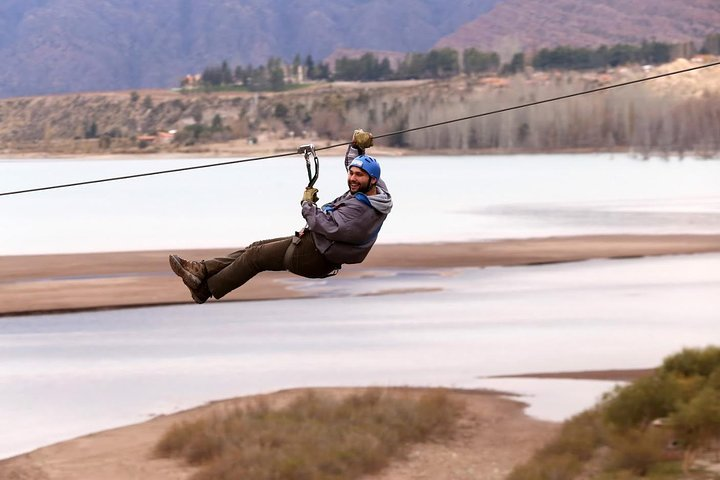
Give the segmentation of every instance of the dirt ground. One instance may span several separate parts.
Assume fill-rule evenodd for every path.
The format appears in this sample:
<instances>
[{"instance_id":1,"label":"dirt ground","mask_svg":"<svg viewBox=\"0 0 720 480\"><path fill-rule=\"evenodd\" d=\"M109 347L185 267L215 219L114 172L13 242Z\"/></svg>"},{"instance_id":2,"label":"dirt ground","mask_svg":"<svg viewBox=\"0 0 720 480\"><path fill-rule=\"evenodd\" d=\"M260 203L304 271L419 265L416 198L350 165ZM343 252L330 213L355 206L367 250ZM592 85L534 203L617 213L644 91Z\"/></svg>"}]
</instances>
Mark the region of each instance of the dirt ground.
<instances>
[{"instance_id":1,"label":"dirt ground","mask_svg":"<svg viewBox=\"0 0 720 480\"><path fill-rule=\"evenodd\" d=\"M0 315L185 303L192 302L188 291L168 267L168 253L177 253L189 259L211 258L236 249L236 247L220 250L128 252L94 254L0 257ZM414 269L527 265L576 261L598 258L622 258L655 255L688 254L720 251L720 235L608 235L600 236L563 237L462 243L377 245L363 264L342 267L341 276L365 276L382 269ZM293 277L285 272L265 272L222 300L256 300L299 297L304 294L292 290L282 281Z\"/></svg>"},{"instance_id":2,"label":"dirt ground","mask_svg":"<svg viewBox=\"0 0 720 480\"><path fill-rule=\"evenodd\" d=\"M558 430L558 424L531 419L522 413L523 404L485 391L452 391L451 396L465 403L466 407L455 437L444 443L425 443L412 446L406 458L397 460L379 474L366 477L362 480L479 480L498 480L504 478L514 466L526 460ZM260 398L267 400L271 406L280 408L307 390L299 389L217 402L173 415L161 416L140 424L106 431L64 442L0 462L0 478L7 480L181 480L189 478L196 470L179 461L153 458L152 451L154 445L172 424L182 421L189 421L211 413L251 405ZM358 392L360 389L321 389L326 393L340 396Z\"/></svg>"}]
</instances>

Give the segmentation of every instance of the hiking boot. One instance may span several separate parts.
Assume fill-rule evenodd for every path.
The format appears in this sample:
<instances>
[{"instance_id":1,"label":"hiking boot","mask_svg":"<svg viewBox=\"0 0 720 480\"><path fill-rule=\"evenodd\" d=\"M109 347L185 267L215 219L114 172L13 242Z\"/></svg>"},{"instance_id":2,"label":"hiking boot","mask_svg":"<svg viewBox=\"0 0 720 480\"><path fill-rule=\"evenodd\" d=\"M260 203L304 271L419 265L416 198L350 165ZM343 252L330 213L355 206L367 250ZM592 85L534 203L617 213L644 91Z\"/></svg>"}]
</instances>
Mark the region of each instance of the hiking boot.
<instances>
[{"instance_id":1,"label":"hiking boot","mask_svg":"<svg viewBox=\"0 0 720 480\"><path fill-rule=\"evenodd\" d=\"M208 299L212 297L212 295L208 287L206 282L202 282L202 283L198 289L190 289L192 298L196 303L201 304L205 303Z\"/></svg>"},{"instance_id":2,"label":"hiking boot","mask_svg":"<svg viewBox=\"0 0 720 480\"><path fill-rule=\"evenodd\" d=\"M207 272L204 263L193 261L188 261L176 255L169 255L169 261L172 271L182 279L184 284L191 290L198 290L205 279Z\"/></svg>"}]
</instances>

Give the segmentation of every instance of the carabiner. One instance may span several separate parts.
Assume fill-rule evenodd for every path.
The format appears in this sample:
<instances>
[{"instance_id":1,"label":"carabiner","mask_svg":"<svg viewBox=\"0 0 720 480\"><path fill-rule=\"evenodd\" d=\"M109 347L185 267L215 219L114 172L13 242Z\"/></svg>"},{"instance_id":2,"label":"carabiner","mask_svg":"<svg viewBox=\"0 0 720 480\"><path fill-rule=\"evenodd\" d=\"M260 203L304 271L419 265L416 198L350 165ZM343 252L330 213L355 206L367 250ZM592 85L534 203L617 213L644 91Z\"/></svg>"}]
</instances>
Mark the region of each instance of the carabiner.
<instances>
[{"instance_id":1,"label":"carabiner","mask_svg":"<svg viewBox=\"0 0 720 480\"><path fill-rule=\"evenodd\" d=\"M305 159L309 182L307 188L312 188L317 180L319 175L319 160L315 151L314 144L306 144L308 145L303 145L298 148L297 152L303 154ZM310 161L310 157L311 153L314 161L315 172L313 175Z\"/></svg>"}]
</instances>

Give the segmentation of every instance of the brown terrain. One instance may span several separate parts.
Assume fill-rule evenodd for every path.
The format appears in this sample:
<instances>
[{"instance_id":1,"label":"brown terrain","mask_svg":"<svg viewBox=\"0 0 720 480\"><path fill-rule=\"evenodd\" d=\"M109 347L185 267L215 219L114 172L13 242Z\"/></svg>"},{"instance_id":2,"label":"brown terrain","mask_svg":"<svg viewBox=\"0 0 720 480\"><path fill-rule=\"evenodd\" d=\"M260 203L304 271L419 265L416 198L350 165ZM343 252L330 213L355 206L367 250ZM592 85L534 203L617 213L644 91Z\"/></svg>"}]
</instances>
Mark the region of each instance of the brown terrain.
<instances>
[{"instance_id":1,"label":"brown terrain","mask_svg":"<svg viewBox=\"0 0 720 480\"><path fill-rule=\"evenodd\" d=\"M672 0L654 0L650 2L629 2L622 0L506 0L500 2L490 11L467 23L451 34L444 37L436 43L435 48L451 47L456 49L479 45L482 49L499 51L509 56L518 51L565 45L580 46L596 46L620 43L637 44L650 39L675 43L694 41L699 45L705 35L716 33L720 24L720 8L715 0L694 0L683 2L676 2Z\"/></svg>"},{"instance_id":2,"label":"brown terrain","mask_svg":"<svg viewBox=\"0 0 720 480\"><path fill-rule=\"evenodd\" d=\"M10 480L186 480L196 471L179 461L153 458L152 451L154 445L173 424L252 405L262 398L273 408L281 408L308 390L300 389L216 402L177 414L161 416L140 424L106 431L64 442L0 462L0 479ZM523 415L523 403L500 397L497 393L482 391L452 391L451 397L465 403L466 407L453 439L442 443L430 442L412 446L405 458L398 459L379 474L366 477L363 480L402 480L419 479L446 480L499 480L505 477L514 466L526 460L557 431L558 424L536 420ZM314 389L324 394L340 396L356 393L360 389Z\"/></svg>"},{"instance_id":3,"label":"brown terrain","mask_svg":"<svg viewBox=\"0 0 720 480\"><path fill-rule=\"evenodd\" d=\"M446 80L415 80L388 82L342 82L314 84L306 88L279 93L219 92L208 94L183 94L166 90L147 90L0 99L0 156L14 158L121 154L133 156L162 153L171 155L248 156L294 152L299 144L312 143L322 146L348 141L349 132L358 127L380 134L526 103L529 99L544 99L718 61L716 57L699 57L692 61L683 59L646 71L636 65L605 72L529 72L511 77L458 77ZM704 144L713 145L714 138L701 133L714 130L713 108L720 93L720 78L715 67L616 90L608 94L583 97L582 101L557 103L553 114L566 119L560 131L545 108L527 109L511 118L513 125L531 124L530 133L519 138L516 129L502 127L508 120L502 116L451 124L418 133L378 140L375 155L433 151L437 153L524 152L571 150L630 150L644 148L659 150L658 145L646 145L644 129L660 127L669 117L684 129L681 135L687 145L670 145L671 149L690 151ZM199 125L206 129L201 138L192 140L184 129ZM212 132L208 129L216 117L222 121L222 129ZM618 119L636 118L636 125L629 125ZM86 138L93 124L98 138ZM176 131L161 138L157 132ZM609 129L613 140L600 133ZM607 111L607 118L597 115L597 111ZM652 129L652 139L660 136Z\"/></svg>"},{"instance_id":4,"label":"brown terrain","mask_svg":"<svg viewBox=\"0 0 720 480\"><path fill-rule=\"evenodd\" d=\"M0 256L0 315L185 303L191 301L188 292L170 270L168 264L168 252L152 251L65 255L29 256ZM577 261L598 258L620 258L662 255L720 252L720 235L668 235L656 236L610 235L603 236L566 237L480 242L416 245L377 245L362 265L344 267L340 275L372 275L374 270L395 269L477 267L528 265ZM303 295L283 283L292 276L283 272L266 272L227 296L225 300L255 300L296 297ZM180 251L174 252L191 259L209 258L227 253L229 250Z\"/></svg>"}]
</instances>

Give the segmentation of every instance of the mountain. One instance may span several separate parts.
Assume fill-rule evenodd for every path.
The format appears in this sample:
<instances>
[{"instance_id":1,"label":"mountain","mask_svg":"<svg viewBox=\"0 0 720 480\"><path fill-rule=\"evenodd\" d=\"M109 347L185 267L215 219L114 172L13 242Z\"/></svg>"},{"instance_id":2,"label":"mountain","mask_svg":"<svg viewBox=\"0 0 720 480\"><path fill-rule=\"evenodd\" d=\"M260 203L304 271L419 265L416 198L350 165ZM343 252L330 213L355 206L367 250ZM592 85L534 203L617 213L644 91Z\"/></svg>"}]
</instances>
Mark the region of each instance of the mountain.
<instances>
[{"instance_id":1,"label":"mountain","mask_svg":"<svg viewBox=\"0 0 720 480\"><path fill-rule=\"evenodd\" d=\"M290 61L297 54L311 54L317 62L337 48L373 50L426 51L441 38L492 7L499 0L395 0L388 2L381 0L103 0L3 0L0 11L0 97L51 93L175 86L185 74L201 71L204 67L227 60L233 65L264 64L271 55Z\"/></svg>"},{"instance_id":2,"label":"mountain","mask_svg":"<svg viewBox=\"0 0 720 480\"><path fill-rule=\"evenodd\" d=\"M498 51L505 59L524 48L559 45L592 45L623 42L636 43L649 39L673 41L700 40L707 34L720 32L720 0L398 0L86 0L2 0L0 10L0 97L103 90L121 90L176 86L182 77L227 60L231 65L264 64L271 55L291 61L296 54L313 56L316 62L338 52L376 51L396 60L403 52L426 51L434 47L475 48Z\"/></svg>"},{"instance_id":3,"label":"mountain","mask_svg":"<svg viewBox=\"0 0 720 480\"><path fill-rule=\"evenodd\" d=\"M564 45L583 46L596 46L604 44L621 43L638 44L648 39L676 43L692 41L699 47L705 35L720 33L720 0L639 0L635 1L619 0L503 0L488 12L467 23L438 41L434 47L463 48L473 46L486 50L497 51L506 58L521 50Z\"/></svg>"}]
</instances>

